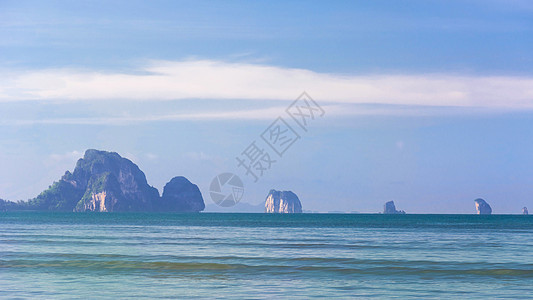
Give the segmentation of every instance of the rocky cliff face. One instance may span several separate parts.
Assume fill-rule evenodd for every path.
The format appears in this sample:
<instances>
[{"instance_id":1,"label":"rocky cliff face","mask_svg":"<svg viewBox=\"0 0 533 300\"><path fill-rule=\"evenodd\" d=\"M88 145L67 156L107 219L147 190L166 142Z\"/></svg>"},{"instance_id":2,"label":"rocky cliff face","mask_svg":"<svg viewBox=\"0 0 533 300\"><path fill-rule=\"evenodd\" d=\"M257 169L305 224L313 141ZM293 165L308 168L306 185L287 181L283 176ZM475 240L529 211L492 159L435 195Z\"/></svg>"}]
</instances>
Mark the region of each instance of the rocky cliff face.
<instances>
[{"instance_id":1,"label":"rocky cliff face","mask_svg":"<svg viewBox=\"0 0 533 300\"><path fill-rule=\"evenodd\" d=\"M479 198L475 200L474 200L477 213L478 214L489 214L489 216L492 212L492 210L489 204L484 200L480 198Z\"/></svg>"},{"instance_id":2,"label":"rocky cliff face","mask_svg":"<svg viewBox=\"0 0 533 300\"><path fill-rule=\"evenodd\" d=\"M83 196L76 204L75 211L95 211L102 212L125 211L148 211L152 210L152 203L159 198L159 193L156 189L148 185L145 175L134 163L127 159L122 157L116 153L93 150L87 150L83 158L79 160L75 169L71 177L62 179L83 190L84 190Z\"/></svg>"},{"instance_id":3,"label":"rocky cliff face","mask_svg":"<svg viewBox=\"0 0 533 300\"><path fill-rule=\"evenodd\" d=\"M302 207L301 203L296 194L291 191L284 191L270 190L265 202L265 213L302 213Z\"/></svg>"},{"instance_id":4,"label":"rocky cliff face","mask_svg":"<svg viewBox=\"0 0 533 300\"><path fill-rule=\"evenodd\" d=\"M523 207L522 212L523 215L528 215L528 211L527 207Z\"/></svg>"},{"instance_id":5,"label":"rocky cliff face","mask_svg":"<svg viewBox=\"0 0 533 300\"><path fill-rule=\"evenodd\" d=\"M171 184L171 190L166 197L167 201L163 201L156 189L148 184L145 175L136 164L114 152L91 150L86 151L84 157L78 161L75 170L71 173L67 171L63 177L38 196L27 203L24 209L85 212L83 211L106 212L151 211L166 211L166 208L172 208L172 211L203 211L203 200L197 187L183 177L176 183ZM188 202L189 196L193 194L196 198L196 206ZM170 198L177 199L177 203L162 207L158 205L172 203ZM187 184L178 184L185 181L197 189L195 190Z\"/></svg>"},{"instance_id":6,"label":"rocky cliff face","mask_svg":"<svg viewBox=\"0 0 533 300\"><path fill-rule=\"evenodd\" d=\"M166 184L161 198L158 203L156 210L161 211L186 212L197 212L205 210L205 204L198 186L192 183L184 177L178 176L180 177L174 177L170 182Z\"/></svg>"},{"instance_id":7,"label":"rocky cliff face","mask_svg":"<svg viewBox=\"0 0 533 300\"><path fill-rule=\"evenodd\" d=\"M388 201L390 202L386 202L384 206L384 210L383 213L386 214L405 214L405 211L401 210L396 210L396 208L394 202L395 201Z\"/></svg>"}]
</instances>

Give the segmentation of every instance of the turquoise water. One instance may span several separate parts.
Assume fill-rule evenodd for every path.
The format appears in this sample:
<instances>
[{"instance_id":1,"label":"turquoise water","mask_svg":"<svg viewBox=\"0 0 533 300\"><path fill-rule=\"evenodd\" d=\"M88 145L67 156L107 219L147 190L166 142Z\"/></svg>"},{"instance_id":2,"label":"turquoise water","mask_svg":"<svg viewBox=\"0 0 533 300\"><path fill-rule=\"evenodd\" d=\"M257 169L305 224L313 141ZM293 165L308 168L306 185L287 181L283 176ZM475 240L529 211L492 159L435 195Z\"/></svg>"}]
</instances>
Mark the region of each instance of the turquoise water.
<instances>
[{"instance_id":1,"label":"turquoise water","mask_svg":"<svg viewBox=\"0 0 533 300\"><path fill-rule=\"evenodd\" d=\"M309 214L287 215L246 214L117 214L9 212L0 214L0 298L63 299L128 298L175 298L192 297L265 298L354 297L371 298L410 297L433 298L532 298L533 280L533 216L423 215L375 215Z\"/></svg>"}]
</instances>

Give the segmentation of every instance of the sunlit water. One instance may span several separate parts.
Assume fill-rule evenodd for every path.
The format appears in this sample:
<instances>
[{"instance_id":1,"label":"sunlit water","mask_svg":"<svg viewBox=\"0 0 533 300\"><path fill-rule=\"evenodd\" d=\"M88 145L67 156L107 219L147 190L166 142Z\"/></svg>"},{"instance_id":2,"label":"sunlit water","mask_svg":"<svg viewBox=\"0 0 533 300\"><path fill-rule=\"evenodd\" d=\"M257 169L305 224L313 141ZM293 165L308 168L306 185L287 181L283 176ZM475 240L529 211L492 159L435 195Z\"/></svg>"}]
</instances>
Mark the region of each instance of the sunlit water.
<instances>
[{"instance_id":1,"label":"sunlit water","mask_svg":"<svg viewBox=\"0 0 533 300\"><path fill-rule=\"evenodd\" d=\"M366 297L477 298L513 297L523 299L533 295L533 218L529 216L423 215L360 215L310 214L288 215L246 214L94 214L70 213L0 212L0 298L62 299L129 298L235 297L250 298Z\"/></svg>"}]
</instances>

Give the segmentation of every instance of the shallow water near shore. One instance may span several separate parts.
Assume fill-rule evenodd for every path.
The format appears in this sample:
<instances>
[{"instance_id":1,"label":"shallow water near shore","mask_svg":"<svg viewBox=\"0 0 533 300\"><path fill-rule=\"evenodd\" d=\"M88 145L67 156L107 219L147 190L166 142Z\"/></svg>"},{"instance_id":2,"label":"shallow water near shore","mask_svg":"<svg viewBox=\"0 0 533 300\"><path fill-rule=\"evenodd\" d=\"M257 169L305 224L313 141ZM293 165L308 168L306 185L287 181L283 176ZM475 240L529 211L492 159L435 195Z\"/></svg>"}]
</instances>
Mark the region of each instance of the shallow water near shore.
<instances>
[{"instance_id":1,"label":"shallow water near shore","mask_svg":"<svg viewBox=\"0 0 533 300\"><path fill-rule=\"evenodd\" d=\"M517 215L390 215L368 214L300 214L294 215L201 213L197 214L81 213L1 212L0 217L0 298L64 299L127 298L225 297L260 298L355 297L492 298L505 297L530 298L533 277L533 217Z\"/></svg>"}]
</instances>

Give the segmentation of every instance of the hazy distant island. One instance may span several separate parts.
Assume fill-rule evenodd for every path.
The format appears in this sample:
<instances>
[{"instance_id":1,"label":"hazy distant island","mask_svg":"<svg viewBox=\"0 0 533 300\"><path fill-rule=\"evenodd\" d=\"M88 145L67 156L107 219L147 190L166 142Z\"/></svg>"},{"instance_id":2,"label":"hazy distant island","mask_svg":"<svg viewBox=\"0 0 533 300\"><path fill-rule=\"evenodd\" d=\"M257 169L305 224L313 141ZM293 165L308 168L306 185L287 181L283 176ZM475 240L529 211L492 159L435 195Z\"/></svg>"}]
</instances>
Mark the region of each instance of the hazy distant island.
<instances>
[{"instance_id":1,"label":"hazy distant island","mask_svg":"<svg viewBox=\"0 0 533 300\"><path fill-rule=\"evenodd\" d=\"M389 201L385 203L384 208L383 214L405 214L405 211L401 210L396 210L395 203L394 205L394 201Z\"/></svg>"},{"instance_id":2,"label":"hazy distant island","mask_svg":"<svg viewBox=\"0 0 533 300\"><path fill-rule=\"evenodd\" d=\"M484 214L488 215L492 214L492 210L491 206L483 199L479 198L475 200L474 200L477 213L478 214Z\"/></svg>"},{"instance_id":3,"label":"hazy distant island","mask_svg":"<svg viewBox=\"0 0 533 300\"><path fill-rule=\"evenodd\" d=\"M101 151L90 149L85 152L84 158L79 159L73 172L66 171L60 180L54 183L46 190L41 193L35 198L25 202L0 201L0 210L30 210L83 212L87 211L102 212L147 212L154 211L177 212L199 212L205 209L204 200L198 187L183 176L174 177L165 187L161 197L158 190L148 184L145 175L136 164L114 152Z\"/></svg>"}]
</instances>

